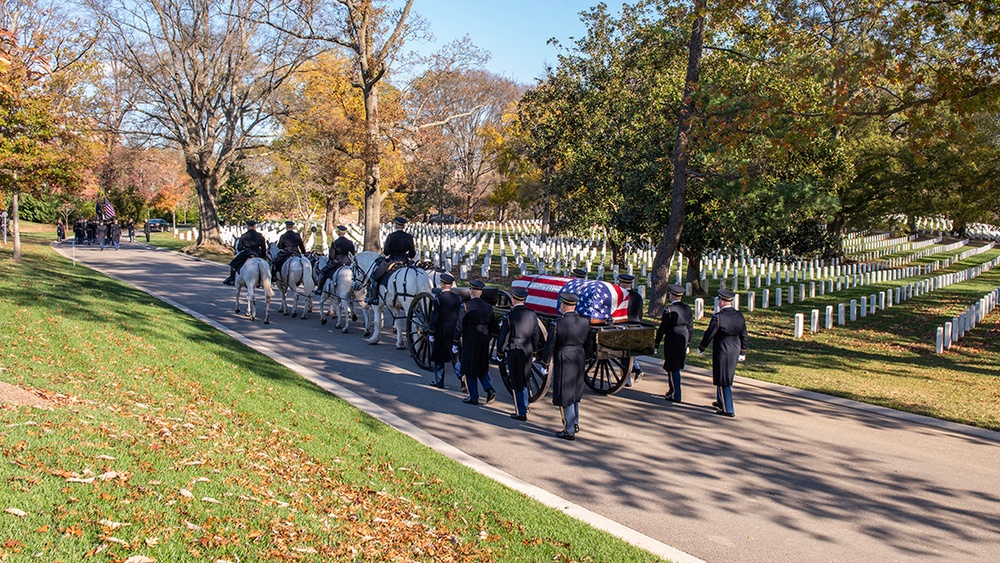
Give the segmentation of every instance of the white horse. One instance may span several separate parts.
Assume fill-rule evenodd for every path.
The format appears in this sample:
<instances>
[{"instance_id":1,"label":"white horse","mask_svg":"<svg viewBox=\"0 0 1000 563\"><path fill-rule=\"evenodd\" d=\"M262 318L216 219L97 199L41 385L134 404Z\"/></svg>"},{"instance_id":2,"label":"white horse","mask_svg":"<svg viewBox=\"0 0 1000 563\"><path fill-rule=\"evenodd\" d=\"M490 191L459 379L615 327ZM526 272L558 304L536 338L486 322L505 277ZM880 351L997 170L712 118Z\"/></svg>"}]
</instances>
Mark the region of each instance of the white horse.
<instances>
[{"instance_id":1,"label":"white horse","mask_svg":"<svg viewBox=\"0 0 1000 563\"><path fill-rule=\"evenodd\" d=\"M425 292L430 292L432 288L430 279L425 271L415 267L409 266L399 268L390 273L386 285L377 285L378 300L373 315L373 331L368 343L373 345L379 343L383 308L387 309L392 316L396 332L396 349L405 349L404 336L407 312L416 295ZM365 288L372 273L378 253L366 250L356 255L352 263L353 288Z\"/></svg>"},{"instance_id":2,"label":"white horse","mask_svg":"<svg viewBox=\"0 0 1000 563\"><path fill-rule=\"evenodd\" d=\"M365 301L366 291L364 287L358 290L354 290L351 268L347 266L342 266L335 271L332 277L325 282L320 303L321 323L325 325L329 316L336 310L337 320L335 327L342 329L342 333L348 333L350 322L357 320L355 306L360 304L364 326L364 335L369 335L373 329L369 312L371 308ZM325 307L325 303L329 300L331 305L328 312Z\"/></svg>"},{"instance_id":3,"label":"white horse","mask_svg":"<svg viewBox=\"0 0 1000 563\"><path fill-rule=\"evenodd\" d=\"M291 314L293 318L297 316L300 295L305 297L303 311L301 318L305 319L308 312L312 312L313 306L312 298L315 287L311 262L305 257L298 254L287 259L282 266L276 280L278 288L282 295L282 303L280 311L285 315ZM294 302L291 310L287 307L286 298L288 291L294 293ZM277 253L277 248L272 244L270 248L272 259ZM298 285L302 285L304 294L298 291Z\"/></svg>"},{"instance_id":4,"label":"white horse","mask_svg":"<svg viewBox=\"0 0 1000 563\"><path fill-rule=\"evenodd\" d=\"M264 324L269 324L269 310L271 299L274 293L271 284L270 267L267 261L261 258L254 257L247 260L235 276L235 285L237 289L235 313L240 313L240 298L243 287L247 287L247 315L251 321L255 321L257 313L255 289L259 284L263 289L265 296L265 303Z\"/></svg>"}]
</instances>

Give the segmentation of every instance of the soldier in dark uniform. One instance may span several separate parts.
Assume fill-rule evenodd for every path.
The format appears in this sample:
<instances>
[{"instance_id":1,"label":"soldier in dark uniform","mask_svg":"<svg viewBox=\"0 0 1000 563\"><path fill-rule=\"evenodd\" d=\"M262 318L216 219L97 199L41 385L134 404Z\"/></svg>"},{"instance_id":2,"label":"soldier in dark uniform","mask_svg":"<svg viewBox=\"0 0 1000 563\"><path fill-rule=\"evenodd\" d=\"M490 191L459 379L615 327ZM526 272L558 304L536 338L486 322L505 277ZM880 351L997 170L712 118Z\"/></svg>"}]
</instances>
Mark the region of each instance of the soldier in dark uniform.
<instances>
[{"instance_id":1,"label":"soldier in dark uniform","mask_svg":"<svg viewBox=\"0 0 1000 563\"><path fill-rule=\"evenodd\" d=\"M681 402L681 378L680 373L685 364L687 353L693 333L693 313L690 307L684 304L681 300L685 292L684 287L677 284L669 284L670 304L664 311L656 336L655 345L658 349L662 341L664 345L664 361L663 368L671 377L669 389L665 395L666 400L674 402Z\"/></svg>"},{"instance_id":2,"label":"soldier in dark uniform","mask_svg":"<svg viewBox=\"0 0 1000 563\"><path fill-rule=\"evenodd\" d=\"M416 256L414 237L405 231L407 220L399 215L394 220L395 231L389 234L384 241L383 254L379 262L369 280L367 299L368 303L372 305L377 304L378 294L377 285L393 263L408 263Z\"/></svg>"},{"instance_id":3,"label":"soldier in dark uniform","mask_svg":"<svg viewBox=\"0 0 1000 563\"><path fill-rule=\"evenodd\" d=\"M492 403L495 399L496 395L489 376L490 347L491 333L496 324L492 306L481 298L485 284L479 280L470 281L471 299L460 306L457 320L455 324L452 353L461 352L460 370L465 379L470 397L463 399L463 403L479 405L478 388L481 384L487 395L486 404Z\"/></svg>"},{"instance_id":4,"label":"soldier in dark uniform","mask_svg":"<svg viewBox=\"0 0 1000 563\"><path fill-rule=\"evenodd\" d=\"M627 293L628 303L628 307L627 311L628 315L627 321L630 323L638 323L642 321L643 299L641 295L632 288L634 280L634 276L630 274L620 274L618 277L618 282L621 288ZM632 369L627 379L626 386L630 387L634 381L638 381L643 375L643 371L639 365L637 357L634 357Z\"/></svg>"},{"instance_id":5,"label":"soldier in dark uniform","mask_svg":"<svg viewBox=\"0 0 1000 563\"><path fill-rule=\"evenodd\" d=\"M306 252L303 241L299 233L294 231L294 221L285 221L286 231L280 236L277 245L279 251L272 261L272 273L275 278L279 275L284 264L290 257L301 254Z\"/></svg>"},{"instance_id":6,"label":"soldier in dark uniform","mask_svg":"<svg viewBox=\"0 0 1000 563\"><path fill-rule=\"evenodd\" d=\"M559 299L561 316L550 324L542 360L547 365L552 361L552 403L560 408L564 428L555 435L561 439L574 440L579 426L579 403L583 395L586 353L584 347L590 332L590 324L588 319L579 315L575 311L578 297L571 293L561 293Z\"/></svg>"},{"instance_id":7,"label":"soldier in dark uniform","mask_svg":"<svg viewBox=\"0 0 1000 563\"><path fill-rule=\"evenodd\" d=\"M328 261L325 267L320 271L321 275L315 294L321 296L322 288L326 282L338 268L351 264L351 257L356 254L356 248L352 240L346 237L347 227L340 224L337 228L338 237L331 243L328 255Z\"/></svg>"},{"instance_id":8,"label":"soldier in dark uniform","mask_svg":"<svg viewBox=\"0 0 1000 563\"><path fill-rule=\"evenodd\" d=\"M587 273L585 270L578 268L572 270L572 275L573 273L574 278L581 279L587 279Z\"/></svg>"},{"instance_id":9,"label":"soldier in dark uniform","mask_svg":"<svg viewBox=\"0 0 1000 563\"><path fill-rule=\"evenodd\" d=\"M749 345L749 340L744 317L741 312L731 307L736 294L732 290L720 289L718 293L720 300L720 311L713 315L698 350L699 357L710 343L713 347L713 384L717 386L717 399L712 405L719 409L716 413L729 417L735 417L731 390L738 361L744 361Z\"/></svg>"},{"instance_id":10,"label":"soldier in dark uniform","mask_svg":"<svg viewBox=\"0 0 1000 563\"><path fill-rule=\"evenodd\" d=\"M533 357L543 343L542 331L536 313L525 306L525 301L528 295L527 289L514 287L511 291L513 307L501 321L497 347L499 360L506 362L513 390L516 411L510 417L522 421L527 420L528 396L528 381L530 377Z\"/></svg>"},{"instance_id":11,"label":"soldier in dark uniform","mask_svg":"<svg viewBox=\"0 0 1000 563\"><path fill-rule=\"evenodd\" d=\"M462 304L462 298L451 290L454 280L452 275L446 273L441 275L440 282L441 290L431 301L429 320L430 333L429 338L432 346L431 359L434 364L434 378L430 385L440 388L444 388L444 373L445 363L451 362L457 378L461 381L460 367L456 357L451 353L452 341L455 334L455 326Z\"/></svg>"},{"instance_id":12,"label":"soldier in dark uniform","mask_svg":"<svg viewBox=\"0 0 1000 563\"><path fill-rule=\"evenodd\" d=\"M253 257L266 258L266 241L263 236L255 230L256 223L252 220L247 220L246 225L248 230L240 238L236 246L237 254L230 263L231 271L229 277L222 283L230 286L234 285L234 278L236 273L245 263L249 259Z\"/></svg>"}]
</instances>

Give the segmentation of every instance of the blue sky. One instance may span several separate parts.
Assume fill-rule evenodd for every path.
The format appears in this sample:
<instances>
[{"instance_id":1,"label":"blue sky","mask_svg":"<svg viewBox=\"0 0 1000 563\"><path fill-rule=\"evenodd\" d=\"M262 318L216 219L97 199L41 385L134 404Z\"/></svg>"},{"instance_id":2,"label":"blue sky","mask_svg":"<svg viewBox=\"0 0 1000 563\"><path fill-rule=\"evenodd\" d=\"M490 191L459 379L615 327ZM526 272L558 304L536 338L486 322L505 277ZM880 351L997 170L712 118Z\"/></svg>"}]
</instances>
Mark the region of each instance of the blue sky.
<instances>
[{"instance_id":1,"label":"blue sky","mask_svg":"<svg viewBox=\"0 0 1000 563\"><path fill-rule=\"evenodd\" d=\"M413 10L427 20L436 39L434 45L410 46L421 52L429 53L454 40L468 34L474 44L490 52L493 57L486 66L488 70L504 75L526 85L535 84L535 78L542 78L546 63L555 65L557 50L545 43L551 38L556 38L565 46L571 45L570 37L581 37L585 32L585 26L580 22L579 13L596 4L598 0L415 0Z\"/></svg>"}]
</instances>

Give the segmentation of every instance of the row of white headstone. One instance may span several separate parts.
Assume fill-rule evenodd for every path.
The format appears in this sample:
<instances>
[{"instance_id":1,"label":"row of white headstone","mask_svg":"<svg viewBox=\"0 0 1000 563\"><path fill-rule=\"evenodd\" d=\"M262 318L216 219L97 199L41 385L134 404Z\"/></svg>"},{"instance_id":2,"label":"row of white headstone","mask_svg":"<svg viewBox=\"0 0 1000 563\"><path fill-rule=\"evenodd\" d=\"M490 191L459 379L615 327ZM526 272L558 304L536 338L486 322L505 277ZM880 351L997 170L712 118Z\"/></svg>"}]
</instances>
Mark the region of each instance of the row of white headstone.
<instances>
[{"instance_id":1,"label":"row of white headstone","mask_svg":"<svg viewBox=\"0 0 1000 563\"><path fill-rule=\"evenodd\" d=\"M982 264L957 272L943 274L897 287L892 290L885 290L860 299L860 310L858 300L852 299L849 305L849 316L844 315L847 311L847 304L841 302L837 307L837 325L844 326L848 319L852 322L857 320L859 310L861 319L913 297L977 278L1000 264L1000 256ZM794 317L794 338L802 338L804 327L804 313L796 313ZM823 329L831 329L833 325L833 305L826 307L823 325ZM819 310L814 308L811 312L810 332L814 333L819 331Z\"/></svg>"},{"instance_id":2,"label":"row of white headstone","mask_svg":"<svg viewBox=\"0 0 1000 563\"><path fill-rule=\"evenodd\" d=\"M941 354L962 338L996 308L1000 293L1000 286L985 295L959 315L936 329L935 342L935 352Z\"/></svg>"}]
</instances>

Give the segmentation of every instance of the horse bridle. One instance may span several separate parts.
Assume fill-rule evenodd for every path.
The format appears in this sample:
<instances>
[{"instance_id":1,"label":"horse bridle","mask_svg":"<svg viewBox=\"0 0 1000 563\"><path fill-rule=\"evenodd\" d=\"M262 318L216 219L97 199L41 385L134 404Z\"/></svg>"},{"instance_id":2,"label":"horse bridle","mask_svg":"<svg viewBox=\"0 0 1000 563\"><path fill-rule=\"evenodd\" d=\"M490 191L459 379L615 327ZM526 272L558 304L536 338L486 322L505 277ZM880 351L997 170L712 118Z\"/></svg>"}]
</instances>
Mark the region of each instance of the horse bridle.
<instances>
[{"instance_id":1,"label":"horse bridle","mask_svg":"<svg viewBox=\"0 0 1000 563\"><path fill-rule=\"evenodd\" d=\"M352 291L359 291L370 277L376 266L377 260L373 261L368 271L364 273L357 261L357 255L353 255L351 259L352 285Z\"/></svg>"}]
</instances>

